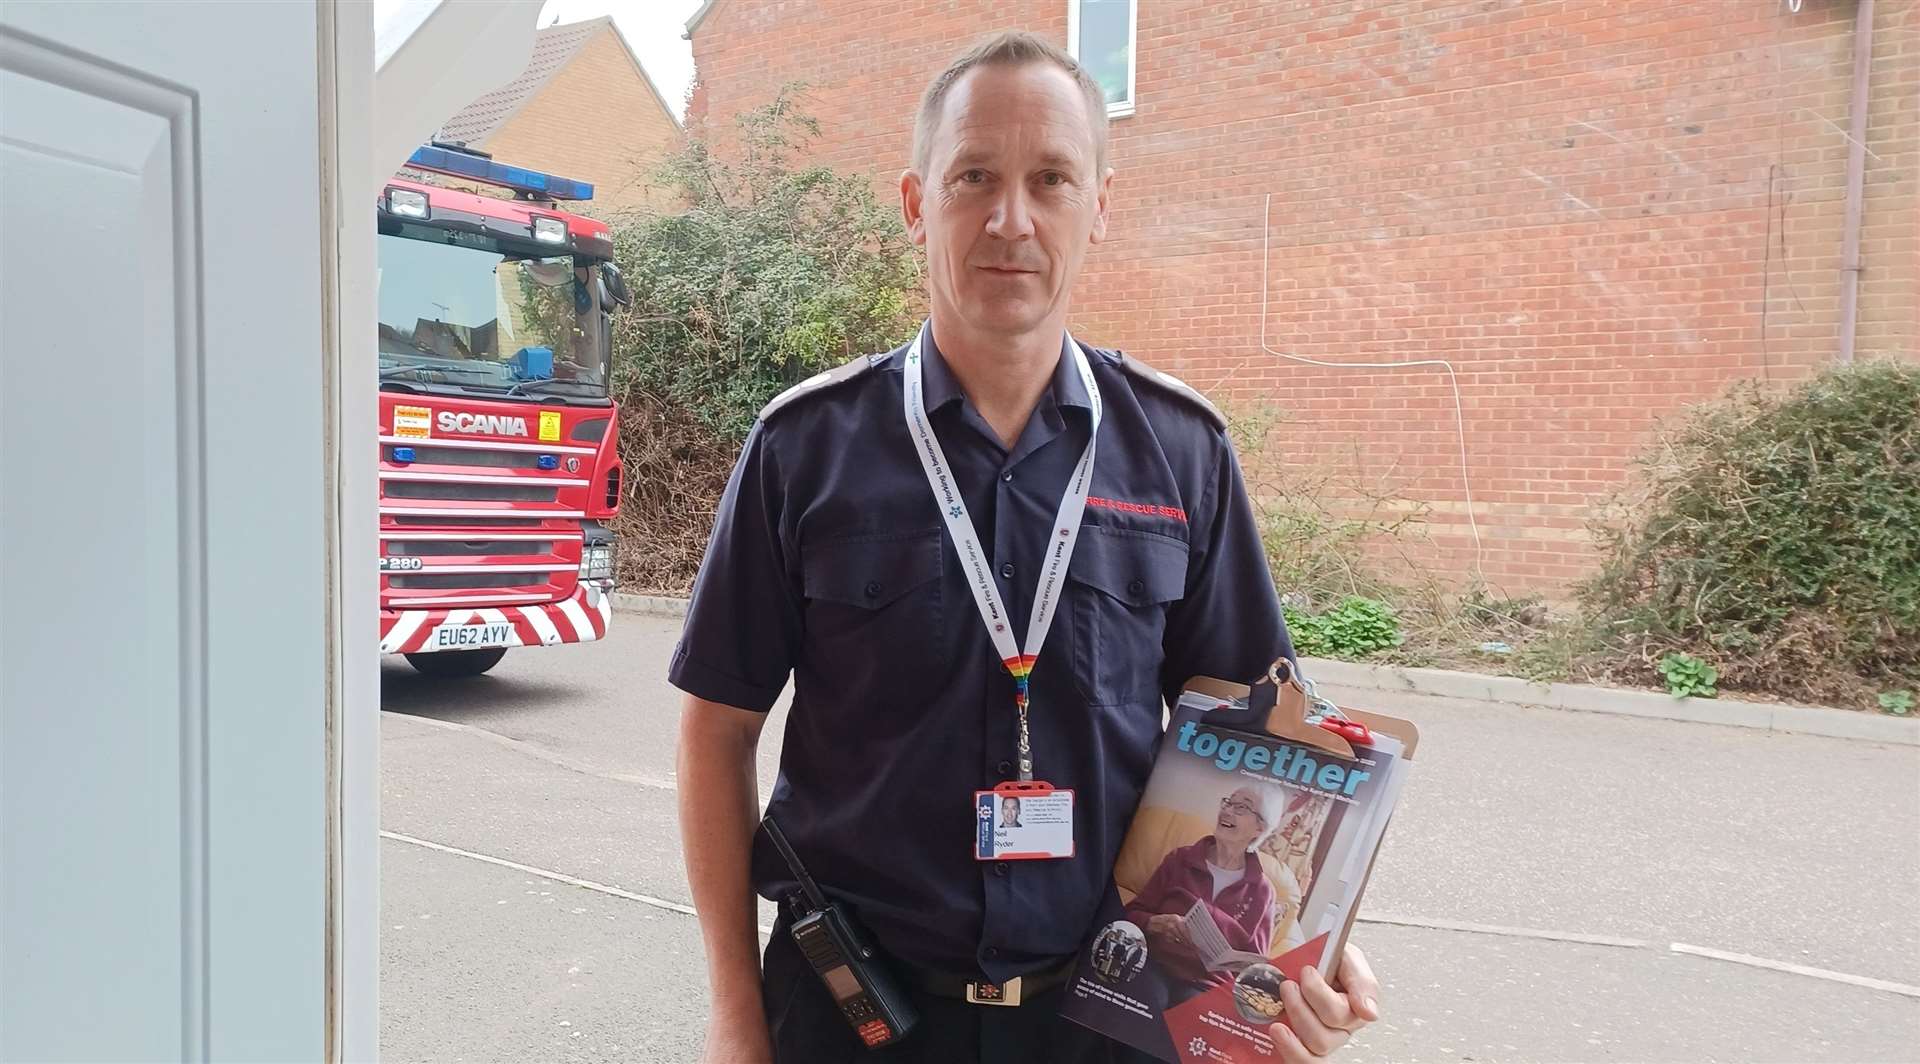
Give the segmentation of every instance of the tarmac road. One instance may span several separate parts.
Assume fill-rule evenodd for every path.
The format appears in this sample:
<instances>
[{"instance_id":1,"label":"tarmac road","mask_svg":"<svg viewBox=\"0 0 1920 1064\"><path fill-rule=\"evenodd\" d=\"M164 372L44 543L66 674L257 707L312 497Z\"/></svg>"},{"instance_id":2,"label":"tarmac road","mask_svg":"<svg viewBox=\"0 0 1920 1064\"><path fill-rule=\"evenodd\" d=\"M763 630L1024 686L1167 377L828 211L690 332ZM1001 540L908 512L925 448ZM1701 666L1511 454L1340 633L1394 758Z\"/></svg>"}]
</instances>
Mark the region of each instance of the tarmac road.
<instances>
[{"instance_id":1,"label":"tarmac road","mask_svg":"<svg viewBox=\"0 0 1920 1064\"><path fill-rule=\"evenodd\" d=\"M1358 940L1385 981L1386 1020L1363 1034L1342 1059L1423 1061L1920 1061L1920 996L1675 952L1674 942L1909 987L1920 985L1920 750L1720 727L1398 697L1365 707L1412 717L1422 725L1421 753L1362 910ZM662 679L679 622L623 612L605 643L512 653L490 676L464 684L427 681L396 660L383 670L383 829L396 835L383 842L382 1054L391 1061L690 1061L696 1056L706 1017L699 938L688 902L675 819L673 749L679 697ZM761 754L762 794L771 789L785 707L769 723Z\"/></svg>"}]
</instances>

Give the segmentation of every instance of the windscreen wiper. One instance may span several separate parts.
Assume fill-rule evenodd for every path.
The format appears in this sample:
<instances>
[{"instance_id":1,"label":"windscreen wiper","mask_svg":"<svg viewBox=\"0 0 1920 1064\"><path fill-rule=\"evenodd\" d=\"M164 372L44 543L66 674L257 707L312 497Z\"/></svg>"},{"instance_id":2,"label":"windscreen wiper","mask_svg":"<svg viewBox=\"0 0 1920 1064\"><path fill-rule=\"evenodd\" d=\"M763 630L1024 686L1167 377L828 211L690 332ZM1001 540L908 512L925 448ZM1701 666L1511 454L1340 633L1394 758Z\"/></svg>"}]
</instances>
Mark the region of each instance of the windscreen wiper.
<instances>
[{"instance_id":1,"label":"windscreen wiper","mask_svg":"<svg viewBox=\"0 0 1920 1064\"><path fill-rule=\"evenodd\" d=\"M395 366L381 369L379 373L380 380L399 379L409 375L416 377L459 373L478 374L490 377L497 377L497 371L478 367L454 366Z\"/></svg>"},{"instance_id":2,"label":"windscreen wiper","mask_svg":"<svg viewBox=\"0 0 1920 1064\"><path fill-rule=\"evenodd\" d=\"M558 385L582 387L593 389L593 395L598 396L604 386L595 382L573 379L551 378L544 378L519 382L508 389L508 394L533 394L532 389L541 389Z\"/></svg>"}]
</instances>

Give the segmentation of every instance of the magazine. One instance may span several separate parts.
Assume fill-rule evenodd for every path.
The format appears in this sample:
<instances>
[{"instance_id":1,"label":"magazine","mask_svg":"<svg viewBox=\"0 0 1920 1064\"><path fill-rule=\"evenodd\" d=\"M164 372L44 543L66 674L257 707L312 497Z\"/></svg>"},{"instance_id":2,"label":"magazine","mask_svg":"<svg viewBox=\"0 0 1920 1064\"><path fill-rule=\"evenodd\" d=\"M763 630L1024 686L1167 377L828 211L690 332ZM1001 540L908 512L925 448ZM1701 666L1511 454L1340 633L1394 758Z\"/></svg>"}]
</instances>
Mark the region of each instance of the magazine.
<instances>
[{"instance_id":1,"label":"magazine","mask_svg":"<svg viewBox=\"0 0 1920 1064\"><path fill-rule=\"evenodd\" d=\"M1408 767L1416 732L1405 722L1370 714L1351 714L1368 725L1367 741L1351 745L1351 759L1322 748L1296 708L1295 738L1280 738L1253 721L1247 697L1221 693L1234 687L1203 679L1189 683L1176 708L1114 868L1114 886L1066 991L1063 1016L1168 1061L1242 1062L1277 1058L1270 1027L1285 1020L1280 985L1311 965L1331 974Z\"/></svg>"},{"instance_id":2,"label":"magazine","mask_svg":"<svg viewBox=\"0 0 1920 1064\"><path fill-rule=\"evenodd\" d=\"M1185 935L1194 948L1202 965L1209 971L1229 971L1237 973L1249 965L1266 961L1265 955L1232 948L1205 902L1197 901L1183 918Z\"/></svg>"}]
</instances>

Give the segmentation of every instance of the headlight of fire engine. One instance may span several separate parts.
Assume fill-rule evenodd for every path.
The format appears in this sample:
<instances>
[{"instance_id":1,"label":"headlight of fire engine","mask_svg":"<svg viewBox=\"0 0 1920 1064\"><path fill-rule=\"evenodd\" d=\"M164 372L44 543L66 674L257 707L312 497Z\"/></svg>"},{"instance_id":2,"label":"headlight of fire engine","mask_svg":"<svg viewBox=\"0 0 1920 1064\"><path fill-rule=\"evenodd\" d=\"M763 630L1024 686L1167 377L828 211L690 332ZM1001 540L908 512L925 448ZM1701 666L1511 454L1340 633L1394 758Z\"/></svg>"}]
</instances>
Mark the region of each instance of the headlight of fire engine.
<instances>
[{"instance_id":1,"label":"headlight of fire engine","mask_svg":"<svg viewBox=\"0 0 1920 1064\"><path fill-rule=\"evenodd\" d=\"M393 188L388 188L387 193L389 213L399 217L426 218L428 214L428 196L423 192Z\"/></svg>"},{"instance_id":2,"label":"headlight of fire engine","mask_svg":"<svg viewBox=\"0 0 1920 1064\"><path fill-rule=\"evenodd\" d=\"M537 241L549 243L564 244L567 238L567 230L564 222L560 219L539 217L533 220L533 235Z\"/></svg>"},{"instance_id":3,"label":"headlight of fire engine","mask_svg":"<svg viewBox=\"0 0 1920 1064\"><path fill-rule=\"evenodd\" d=\"M611 580L614 576L614 549L612 545L593 545L584 547L579 568L579 578L585 580Z\"/></svg>"}]
</instances>

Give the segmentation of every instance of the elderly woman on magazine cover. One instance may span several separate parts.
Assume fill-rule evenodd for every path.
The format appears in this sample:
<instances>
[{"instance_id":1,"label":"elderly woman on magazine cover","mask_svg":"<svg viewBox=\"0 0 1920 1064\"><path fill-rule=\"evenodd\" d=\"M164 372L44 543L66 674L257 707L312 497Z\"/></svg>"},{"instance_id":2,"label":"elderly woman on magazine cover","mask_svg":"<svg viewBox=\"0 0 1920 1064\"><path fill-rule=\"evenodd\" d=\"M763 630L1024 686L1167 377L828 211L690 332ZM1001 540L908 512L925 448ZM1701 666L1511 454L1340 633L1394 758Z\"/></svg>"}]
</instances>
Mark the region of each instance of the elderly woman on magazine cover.
<instances>
[{"instance_id":1,"label":"elderly woman on magazine cover","mask_svg":"<svg viewBox=\"0 0 1920 1064\"><path fill-rule=\"evenodd\" d=\"M1175 977L1190 983L1205 983L1210 978L1188 937L1183 919L1196 903L1204 903L1232 949L1264 955L1270 950L1275 924L1275 890L1257 855L1258 845L1280 827L1286 797L1276 789L1246 785L1221 800L1213 834L1169 852L1137 896L1126 906L1126 916L1147 935L1149 956Z\"/></svg>"}]
</instances>

